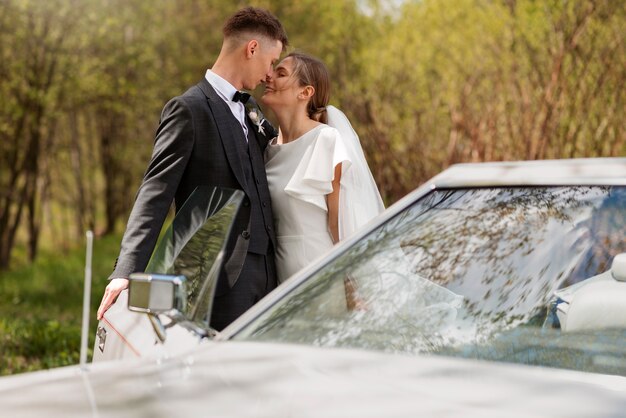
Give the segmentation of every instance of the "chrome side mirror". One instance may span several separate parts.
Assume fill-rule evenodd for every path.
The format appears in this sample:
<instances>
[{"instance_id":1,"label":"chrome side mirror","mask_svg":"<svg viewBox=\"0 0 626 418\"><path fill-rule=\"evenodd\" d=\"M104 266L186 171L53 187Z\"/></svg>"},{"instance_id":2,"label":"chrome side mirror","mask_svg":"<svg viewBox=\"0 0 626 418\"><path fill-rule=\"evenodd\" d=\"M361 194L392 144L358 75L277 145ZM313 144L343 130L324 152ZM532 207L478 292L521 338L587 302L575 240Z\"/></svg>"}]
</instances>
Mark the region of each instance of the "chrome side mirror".
<instances>
[{"instance_id":1,"label":"chrome side mirror","mask_svg":"<svg viewBox=\"0 0 626 418\"><path fill-rule=\"evenodd\" d=\"M132 311L151 314L159 314L174 311L180 313L184 313L186 308L187 296L185 287L186 277L181 275L177 276L142 273L132 273L129 278L129 287L128 308Z\"/></svg>"}]
</instances>

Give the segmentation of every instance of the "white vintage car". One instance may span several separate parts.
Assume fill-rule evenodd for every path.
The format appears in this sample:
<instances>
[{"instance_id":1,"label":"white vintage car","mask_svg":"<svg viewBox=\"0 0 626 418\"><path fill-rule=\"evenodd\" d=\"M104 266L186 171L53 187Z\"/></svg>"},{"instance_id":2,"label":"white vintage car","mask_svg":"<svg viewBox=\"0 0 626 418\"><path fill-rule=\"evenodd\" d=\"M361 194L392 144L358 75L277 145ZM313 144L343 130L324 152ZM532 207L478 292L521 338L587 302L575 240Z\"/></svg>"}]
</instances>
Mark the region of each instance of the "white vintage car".
<instances>
[{"instance_id":1,"label":"white vintage car","mask_svg":"<svg viewBox=\"0 0 626 418\"><path fill-rule=\"evenodd\" d=\"M177 216L158 247L146 273L133 275L129 295L124 294L98 327L93 364L0 378L0 409L2 416L99 417L149 416L284 417L406 417L425 416L508 417L622 417L626 415L626 158L470 164L452 166L388 209L359 232L286 282L218 335L207 326L216 274L221 262L222 244L242 194L232 191L198 191Z\"/></svg>"}]
</instances>

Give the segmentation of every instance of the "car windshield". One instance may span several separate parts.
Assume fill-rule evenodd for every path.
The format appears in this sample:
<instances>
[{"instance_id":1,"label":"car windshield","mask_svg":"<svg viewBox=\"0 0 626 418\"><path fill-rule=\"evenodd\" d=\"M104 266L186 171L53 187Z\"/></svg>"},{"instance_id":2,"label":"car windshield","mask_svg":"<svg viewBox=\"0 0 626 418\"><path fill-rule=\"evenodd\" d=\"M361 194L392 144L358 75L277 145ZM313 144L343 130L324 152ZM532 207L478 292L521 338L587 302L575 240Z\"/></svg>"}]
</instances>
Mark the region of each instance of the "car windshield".
<instances>
[{"instance_id":1,"label":"car windshield","mask_svg":"<svg viewBox=\"0 0 626 418\"><path fill-rule=\"evenodd\" d=\"M598 280L617 286L622 285L609 274L614 255L626 252L626 187L571 187L531 187L452 189L433 190L366 236L300 284L236 335L234 339L287 342L336 347L352 347L393 352L455 356L626 375L626 330L623 325L571 326L565 331L566 309L574 289Z\"/></svg>"}]
</instances>

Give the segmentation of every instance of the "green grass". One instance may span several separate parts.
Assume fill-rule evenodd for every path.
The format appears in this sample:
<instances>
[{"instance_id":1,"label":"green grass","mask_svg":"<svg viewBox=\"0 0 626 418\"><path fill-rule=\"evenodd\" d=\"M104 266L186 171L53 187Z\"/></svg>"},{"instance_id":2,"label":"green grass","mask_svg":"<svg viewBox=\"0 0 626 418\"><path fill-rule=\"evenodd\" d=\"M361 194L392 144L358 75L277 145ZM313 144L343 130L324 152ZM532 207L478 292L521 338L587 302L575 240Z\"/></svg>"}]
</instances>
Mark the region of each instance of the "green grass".
<instances>
[{"instance_id":1,"label":"green grass","mask_svg":"<svg viewBox=\"0 0 626 418\"><path fill-rule=\"evenodd\" d=\"M84 288L85 254L84 242L75 248L62 254L48 251L42 252L34 264L20 266L10 271L0 273L0 375L4 375L75 364L79 362L83 296ZM89 355L90 360L94 341L96 325L95 313L119 249L120 235L94 239L92 275L92 286L90 310Z\"/></svg>"}]
</instances>

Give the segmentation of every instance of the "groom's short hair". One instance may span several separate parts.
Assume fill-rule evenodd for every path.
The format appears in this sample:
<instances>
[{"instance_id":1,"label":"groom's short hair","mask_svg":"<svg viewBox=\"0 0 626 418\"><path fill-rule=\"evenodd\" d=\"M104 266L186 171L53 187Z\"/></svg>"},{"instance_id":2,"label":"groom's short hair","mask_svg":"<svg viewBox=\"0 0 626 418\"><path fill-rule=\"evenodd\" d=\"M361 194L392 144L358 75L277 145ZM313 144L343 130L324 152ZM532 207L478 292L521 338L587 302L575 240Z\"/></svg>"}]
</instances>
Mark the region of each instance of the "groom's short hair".
<instances>
[{"instance_id":1,"label":"groom's short hair","mask_svg":"<svg viewBox=\"0 0 626 418\"><path fill-rule=\"evenodd\" d=\"M277 17L267 10L253 7L248 7L241 9L229 18L224 25L223 29L223 33L225 40L247 34L253 34L263 36L273 40L277 40L281 42L284 49L288 44L287 33Z\"/></svg>"}]
</instances>

